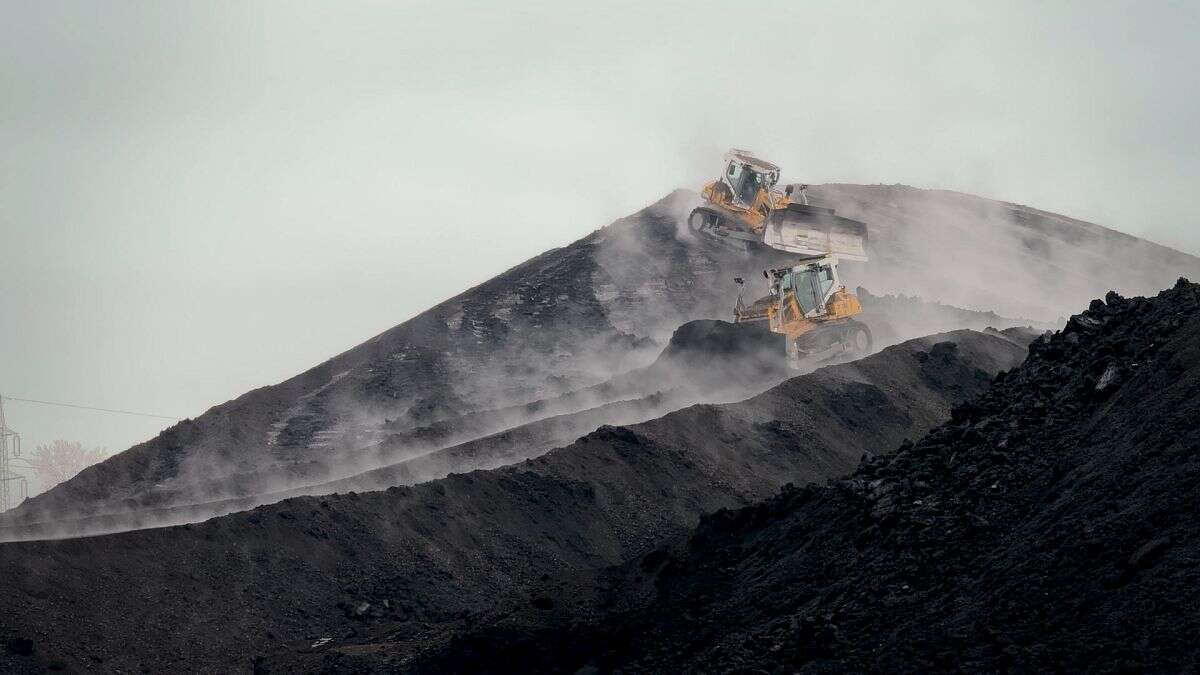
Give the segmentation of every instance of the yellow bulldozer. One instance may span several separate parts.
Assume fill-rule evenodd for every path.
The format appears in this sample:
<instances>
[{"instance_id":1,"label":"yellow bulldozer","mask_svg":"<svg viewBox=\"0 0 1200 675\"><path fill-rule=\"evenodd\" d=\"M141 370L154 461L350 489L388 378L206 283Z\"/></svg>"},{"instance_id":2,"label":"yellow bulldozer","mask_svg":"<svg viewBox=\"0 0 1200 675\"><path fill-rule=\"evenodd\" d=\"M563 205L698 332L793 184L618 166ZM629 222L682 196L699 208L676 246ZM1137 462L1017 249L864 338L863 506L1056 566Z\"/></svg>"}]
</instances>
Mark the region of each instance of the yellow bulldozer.
<instances>
[{"instance_id":1,"label":"yellow bulldozer","mask_svg":"<svg viewBox=\"0 0 1200 675\"><path fill-rule=\"evenodd\" d=\"M863 311L859 299L842 285L838 269L839 260L867 261L867 231L864 223L839 216L831 209L809 204L806 185L790 185L781 191L776 189L780 176L780 167L756 157L748 151L734 149L725 155L725 167L721 177L705 186L701 194L705 202L689 215L689 227L699 236L731 244L745 251L760 246L797 254L800 259L791 267L767 270L763 273L768 283L768 294L748 305L743 301L744 279L735 279L740 288L734 314L736 323L767 321L771 331L785 336L789 367L800 368L807 358L834 350L855 355L866 355L873 347L870 328L854 318Z\"/></svg>"},{"instance_id":2,"label":"yellow bulldozer","mask_svg":"<svg viewBox=\"0 0 1200 675\"><path fill-rule=\"evenodd\" d=\"M766 321L771 331L784 336L788 366L797 370L810 358L835 351L846 356L861 356L871 353L873 346L872 334L867 326L854 318L863 311L858 298L844 287L838 274L838 259L833 256L803 259L791 267L766 270L763 274L768 283L768 294L748 305L743 300L745 282L740 277L734 280L740 286L733 320L737 323Z\"/></svg>"},{"instance_id":3,"label":"yellow bulldozer","mask_svg":"<svg viewBox=\"0 0 1200 675\"><path fill-rule=\"evenodd\" d=\"M720 177L704 186L702 193L704 203L692 211L688 219L689 228L698 236L728 244L743 250L764 246L805 256L835 255L844 260L866 261L867 232L864 223L839 216L832 209L809 204L806 184L789 184L782 190L776 189L780 178L780 167L755 157L750 151L734 149L725 154L725 167Z\"/></svg>"}]
</instances>

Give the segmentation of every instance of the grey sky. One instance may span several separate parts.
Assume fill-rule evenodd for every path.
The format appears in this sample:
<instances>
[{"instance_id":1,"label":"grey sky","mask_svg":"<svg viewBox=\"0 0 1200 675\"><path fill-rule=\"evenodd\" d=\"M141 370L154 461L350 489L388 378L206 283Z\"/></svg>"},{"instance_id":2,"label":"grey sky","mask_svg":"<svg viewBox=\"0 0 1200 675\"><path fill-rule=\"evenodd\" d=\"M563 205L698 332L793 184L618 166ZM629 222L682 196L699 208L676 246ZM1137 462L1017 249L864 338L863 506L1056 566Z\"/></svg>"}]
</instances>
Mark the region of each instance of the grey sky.
<instances>
[{"instance_id":1,"label":"grey sky","mask_svg":"<svg viewBox=\"0 0 1200 675\"><path fill-rule=\"evenodd\" d=\"M754 149L784 166L785 180L900 183L967 191L1058 211L1200 253L1192 189L1200 177L1200 48L1198 3L1005 2L985 3L497 3L103 2L81 2L0 3L0 364L0 393L185 415L294 374L546 248L566 243L679 187L696 187L717 171L720 153L732 145ZM118 450L159 430L158 422L11 404L8 414L30 447L60 436Z\"/></svg>"}]
</instances>

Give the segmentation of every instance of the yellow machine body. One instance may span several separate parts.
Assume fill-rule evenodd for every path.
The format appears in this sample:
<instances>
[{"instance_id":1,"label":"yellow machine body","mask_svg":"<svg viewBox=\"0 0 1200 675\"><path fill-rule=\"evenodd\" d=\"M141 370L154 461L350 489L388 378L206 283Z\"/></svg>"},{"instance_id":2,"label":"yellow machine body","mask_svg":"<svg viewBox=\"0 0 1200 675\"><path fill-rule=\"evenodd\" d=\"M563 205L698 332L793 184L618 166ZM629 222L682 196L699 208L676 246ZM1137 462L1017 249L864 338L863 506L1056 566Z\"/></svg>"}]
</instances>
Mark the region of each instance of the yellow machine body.
<instances>
[{"instance_id":1,"label":"yellow machine body","mask_svg":"<svg viewBox=\"0 0 1200 675\"><path fill-rule=\"evenodd\" d=\"M844 289L835 292L826 304L826 312L822 315L810 318L806 317L797 299L795 292L789 291L780 302L769 307L767 311L769 326L772 332L784 335L790 339L795 339L819 327L824 323L848 319L861 313L862 309L858 298Z\"/></svg>"},{"instance_id":2,"label":"yellow machine body","mask_svg":"<svg viewBox=\"0 0 1200 675\"><path fill-rule=\"evenodd\" d=\"M819 327L825 323L849 319L863 312L861 304L857 297L843 288L835 291L825 304L825 312L815 316L806 316L794 290L785 291L781 297L771 295L757 301L751 305L735 307L735 322L741 323L767 320L770 331L795 339Z\"/></svg>"},{"instance_id":3,"label":"yellow machine body","mask_svg":"<svg viewBox=\"0 0 1200 675\"><path fill-rule=\"evenodd\" d=\"M746 252L762 246L799 255L805 258L835 255L844 260L866 262L867 233L865 224L836 214L834 209L808 203L807 185L796 184L779 191L780 170L778 166L756 157L747 151L734 149L725 155L725 167L717 179L705 185L701 192L703 203L692 210L687 221L689 228L697 235Z\"/></svg>"},{"instance_id":4,"label":"yellow machine body","mask_svg":"<svg viewBox=\"0 0 1200 675\"><path fill-rule=\"evenodd\" d=\"M746 306L739 295L733 318L737 323L766 321L771 332L785 336L790 362L794 365L806 354L823 351L835 347L859 353L868 353L871 347L870 329L854 318L862 312L861 302L841 284L837 269L838 260L834 255L802 261L794 267L764 271L769 284L769 294Z\"/></svg>"},{"instance_id":5,"label":"yellow machine body","mask_svg":"<svg viewBox=\"0 0 1200 675\"><path fill-rule=\"evenodd\" d=\"M857 297L845 289L838 275L838 259L867 262L867 228L864 223L837 215L832 208L808 203L807 185L792 185L783 191L776 190L780 177L779 167L736 148L725 155L725 168L719 177L702 188L703 203L692 210L687 222L692 232L703 239L714 240L747 253L760 246L801 256L795 266L764 271L770 292L747 307L740 292L735 310L735 322L767 321L770 331L785 336L789 364L796 365L806 356L835 348L863 355L871 351L872 339L868 326L854 319L863 309Z\"/></svg>"},{"instance_id":6,"label":"yellow machine body","mask_svg":"<svg viewBox=\"0 0 1200 675\"><path fill-rule=\"evenodd\" d=\"M701 192L702 196L706 203L740 222L745 231L754 233L761 237L767 217L775 210L785 208L790 203L790 198L764 184L758 187L749 203L740 203L735 199L728 184L722 180L716 180L705 185Z\"/></svg>"}]
</instances>

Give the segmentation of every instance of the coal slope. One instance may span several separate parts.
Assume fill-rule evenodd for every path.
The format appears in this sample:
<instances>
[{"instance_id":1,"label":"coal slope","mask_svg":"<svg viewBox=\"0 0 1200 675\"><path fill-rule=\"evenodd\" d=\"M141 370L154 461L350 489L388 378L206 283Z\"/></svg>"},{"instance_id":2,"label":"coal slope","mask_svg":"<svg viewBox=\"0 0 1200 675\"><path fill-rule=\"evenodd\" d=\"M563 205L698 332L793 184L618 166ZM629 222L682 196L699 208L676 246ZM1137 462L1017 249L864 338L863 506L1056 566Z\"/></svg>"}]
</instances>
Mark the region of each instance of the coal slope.
<instances>
[{"instance_id":1,"label":"coal slope","mask_svg":"<svg viewBox=\"0 0 1200 675\"><path fill-rule=\"evenodd\" d=\"M363 449L340 469L342 475L333 480L207 502L8 524L0 523L0 541L83 536L194 522L298 496L385 489L392 486L409 485L477 469L489 469L535 457L605 425L627 425L650 420L701 401L717 403L744 400L800 373L786 368L781 337L768 331L763 323L736 324L715 320L696 320L679 327L656 360L648 366L623 373L604 383L522 406L466 414L414 429L389 434L382 443ZM876 336L876 349L927 334L965 328L988 331L1000 325L1008 338L1029 343L1039 330L1019 327L1021 321L910 298L873 296L861 288L865 310L861 318ZM808 370L849 360L850 354L835 351L805 364Z\"/></svg>"},{"instance_id":2,"label":"coal slope","mask_svg":"<svg viewBox=\"0 0 1200 675\"><path fill-rule=\"evenodd\" d=\"M648 419L654 411L666 412L683 407L689 397L674 390L666 390L641 398L610 404L569 415L556 416L509 429L500 433L443 449L327 484L304 489L321 493L380 489L440 478L450 473L497 467L534 457L604 424L638 423ZM741 390L748 375L761 382L775 384L791 374L781 356L782 347L778 336L756 327L717 321L697 321L686 324L678 330L658 361L646 370L666 383L688 368L703 372L701 379L706 385L727 393ZM1038 333L1032 329L1015 327L991 333L1022 346L1027 345Z\"/></svg>"},{"instance_id":3,"label":"coal slope","mask_svg":"<svg viewBox=\"0 0 1200 675\"><path fill-rule=\"evenodd\" d=\"M481 411L520 406L604 382L616 374L651 363L675 328L689 320L727 316L734 299L732 277L753 275L784 260L777 252L761 251L751 254L704 246L679 233L679 218L689 197L681 191L562 248L547 251L287 381L253 391L167 429L156 438L122 452L0 517L9 522L32 522L165 507L244 496L337 478L342 466L353 465L388 435ZM524 421L518 418L481 431L490 434Z\"/></svg>"},{"instance_id":4,"label":"coal slope","mask_svg":"<svg viewBox=\"0 0 1200 675\"><path fill-rule=\"evenodd\" d=\"M495 622L421 662L419 670L503 669L500 664L521 663L542 671L879 672L1195 672L1200 665L1200 520L1200 430L1200 286L1182 281L1155 297L1126 299L1112 293L1069 321L1064 330L1032 344L1027 362L1004 375L983 395L955 408L950 421L891 455L869 458L849 477L824 487L789 487L760 505L708 515L687 540L581 583L550 583L536 593L552 611L529 610Z\"/></svg>"},{"instance_id":5,"label":"coal slope","mask_svg":"<svg viewBox=\"0 0 1200 675\"><path fill-rule=\"evenodd\" d=\"M700 320L681 325L655 363L600 385L554 399L512 409L478 413L391 436L359 464L368 469L337 480L249 497L199 504L0 527L0 541L86 535L192 522L298 496L385 489L392 486L407 485L474 470L495 468L541 455L555 447L560 447L604 425L625 425L646 421L692 404L702 395L710 401L739 400L761 392L797 373L787 369L781 337L768 331L763 324L736 324L713 320ZM476 438L469 432L520 419L535 420ZM554 410L574 410L582 406L582 411L553 415ZM465 436L471 440L453 444L453 439ZM597 400L601 404L584 407Z\"/></svg>"},{"instance_id":6,"label":"coal slope","mask_svg":"<svg viewBox=\"0 0 1200 675\"><path fill-rule=\"evenodd\" d=\"M380 492L296 498L196 524L74 539L0 544L0 596L6 598L0 632L0 672L36 672L47 669L172 672L265 669L287 672L325 668L325 660L371 658L376 665L403 664L411 654L445 642L490 614L528 603L524 589L545 576L569 575L638 559L695 526L702 514L761 501L789 482L823 481L854 469L867 447L895 447L905 438L916 438L948 417L951 407L982 393L995 373L1018 364L1027 350L1024 344L1003 334L962 331L903 343L868 358L793 378L745 403L694 406L632 427L604 427L570 445L523 463Z\"/></svg>"},{"instance_id":7,"label":"coal slope","mask_svg":"<svg viewBox=\"0 0 1200 675\"><path fill-rule=\"evenodd\" d=\"M183 422L32 499L0 520L23 523L170 507L254 495L343 477L342 467L359 464L386 437L479 412L524 405L588 387L652 362L673 330L689 320L727 318L737 293L732 278L761 279L761 270L789 262L789 257L757 249L750 256L692 236L683 222L699 195L679 190L644 209L569 244L533 258L284 382L255 390ZM845 263L843 280L884 295L902 293L971 309L994 310L1006 315L1053 321L1108 289L1144 294L1163 287L1182 275L1200 276L1200 259L1094 225L1030 208L954 193L897 186L822 185L809 191L814 200L871 224L870 264ZM529 420L505 418L500 425L478 429L477 438ZM905 337L946 330L928 326Z\"/></svg>"},{"instance_id":8,"label":"coal slope","mask_svg":"<svg viewBox=\"0 0 1200 675\"><path fill-rule=\"evenodd\" d=\"M789 377L850 359L852 355L835 352L804 363L804 371L789 370L782 356L785 349L781 336L768 332L764 323L734 324L718 320L695 320L678 327L657 359L648 366L623 373L603 383L512 409L475 413L390 436L378 446L368 463L380 467L326 484L299 488L310 495L333 486L338 491L376 489L440 477L448 472L492 467L541 454L603 424L625 425L657 417L698 401L721 402L740 400L759 393ZM929 334L965 329L985 331L1003 328L1007 337L1028 342L1050 326L1028 327L1029 322L908 297L878 296L859 288L865 312L859 317L873 332L877 349ZM487 428L503 428L498 433L482 433Z\"/></svg>"},{"instance_id":9,"label":"coal slope","mask_svg":"<svg viewBox=\"0 0 1200 675\"><path fill-rule=\"evenodd\" d=\"M486 447L497 450L510 443L521 443L529 454L555 446L539 440L571 433L571 439L601 424L621 425L656 417L693 402L724 402L747 398L801 372L787 370L781 357L785 348L781 336L769 332L763 323L733 324L723 321L702 319L685 323L677 328L656 360L648 366L625 372L597 385L512 408L472 413L412 430L391 434L369 455L369 462L381 467L379 477L391 468L461 446ZM910 297L876 296L859 287L865 312L858 318L871 329L878 349L929 334L959 330L1016 329L1037 322L1003 317L991 312L972 311ZM834 353L805 364L805 370L844 361L848 355ZM562 430L551 435L526 432L552 427ZM1050 323L1030 327L1033 336L1051 327ZM456 470L478 468L460 464ZM485 453L477 456L491 462Z\"/></svg>"},{"instance_id":10,"label":"coal slope","mask_svg":"<svg viewBox=\"0 0 1200 675\"><path fill-rule=\"evenodd\" d=\"M592 393L599 400L608 400L619 392L633 397L566 414L543 418L477 439L447 447L326 484L302 488L308 493L320 493L371 490L441 478L449 473L485 468L494 468L541 455L599 427L636 424L687 406L701 390L714 400L755 394L787 378L790 373L782 356L784 347L780 336L769 332L762 324L736 324L715 320L697 320L682 325L673 335L656 363L605 384L605 391Z\"/></svg>"}]
</instances>

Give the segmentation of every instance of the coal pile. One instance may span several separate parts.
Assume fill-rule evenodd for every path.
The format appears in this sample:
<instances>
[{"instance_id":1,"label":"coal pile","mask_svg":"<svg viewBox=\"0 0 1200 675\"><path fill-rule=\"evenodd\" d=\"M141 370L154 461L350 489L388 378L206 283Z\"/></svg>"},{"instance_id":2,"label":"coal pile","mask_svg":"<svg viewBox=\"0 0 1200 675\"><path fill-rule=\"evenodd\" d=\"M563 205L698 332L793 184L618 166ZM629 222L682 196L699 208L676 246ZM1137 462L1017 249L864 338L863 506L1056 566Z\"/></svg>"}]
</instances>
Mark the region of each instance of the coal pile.
<instances>
[{"instance_id":1,"label":"coal pile","mask_svg":"<svg viewBox=\"0 0 1200 675\"><path fill-rule=\"evenodd\" d=\"M553 612L533 608L495 619L445 648L427 653L418 670L477 668L516 661L542 671L868 672L1193 672L1200 664L1199 567L1200 433L1200 286L1182 281L1156 297L1127 299L1112 293L1072 318L1061 332L1035 341L1024 365L998 376L988 392L954 409L951 420L893 454L866 458L851 476L824 486L790 487L760 505L708 515L688 538L635 562L586 578L551 580L531 594L556 603Z\"/></svg>"},{"instance_id":2,"label":"coal pile","mask_svg":"<svg viewBox=\"0 0 1200 675\"><path fill-rule=\"evenodd\" d=\"M782 373L780 355L784 349L782 336L770 332L764 323L736 324L713 320L692 321L677 329L659 360L682 367L688 367L704 371L725 370L727 363L735 373L755 375L766 373ZM723 377L728 373L720 372Z\"/></svg>"},{"instance_id":3,"label":"coal pile","mask_svg":"<svg viewBox=\"0 0 1200 675\"><path fill-rule=\"evenodd\" d=\"M788 369L781 337L768 331L764 323L734 324L717 320L698 320L679 325L653 363L621 374L599 384L518 406L467 413L410 430L394 419L383 426L390 431L383 440L343 455L334 475L316 474L292 487L282 480L279 488L265 490L257 477L235 482L225 477L222 489L232 489L234 496L178 505L171 499L179 495L158 486L122 503L129 508L99 513L38 517L37 509L23 510L11 521L0 520L0 541L100 534L194 522L298 496L385 489L444 477L450 473L495 468L540 455L604 425L629 425L658 417L693 404L739 401L762 392L792 376L844 361L855 356L835 349L805 363L802 371ZM877 349L930 334L966 329L992 332L1025 346L1043 329L1021 327L1026 321L905 297L871 295L866 289L858 289L867 304L861 319L875 333ZM66 492L45 497L51 501L71 494ZM104 471L121 465L105 463Z\"/></svg>"},{"instance_id":4,"label":"coal pile","mask_svg":"<svg viewBox=\"0 0 1200 675\"><path fill-rule=\"evenodd\" d=\"M0 592L7 600L0 618L0 641L23 646L17 652L0 652L0 672L80 671L227 672L257 668L280 672L324 670L326 659L373 659L366 667L397 667L481 623L488 616L531 605L527 590L545 578L569 577L643 558L692 529L706 512L752 504L777 492L784 484L826 480L852 471L868 447L894 447L906 438L917 438L949 417L951 408L983 392L996 372L1015 366L1025 356L1026 346L1001 334L961 331L906 342L872 356L791 379L750 400L732 404L694 406L629 427L603 427L566 446L519 464L378 492L296 498L195 524L73 539L0 544Z\"/></svg>"},{"instance_id":5,"label":"coal pile","mask_svg":"<svg viewBox=\"0 0 1200 675\"><path fill-rule=\"evenodd\" d=\"M535 457L604 425L627 425L646 421L690 405L698 400L711 401L734 400L757 394L796 373L789 371L784 360L782 338L758 324L740 325L717 320L699 320L686 323L674 332L664 351L652 365L620 376L600 386L547 402L547 407L561 405L568 410L572 409L561 398L577 401L591 399L601 403L578 411L538 419L529 411L533 421L326 484L302 488L308 494L381 489L444 477L453 472L495 468Z\"/></svg>"},{"instance_id":6,"label":"coal pile","mask_svg":"<svg viewBox=\"0 0 1200 675\"><path fill-rule=\"evenodd\" d=\"M790 262L790 256L759 251L750 256L691 236L681 220L699 200L695 193L677 191L658 202L570 244L535 257L281 383L256 389L181 423L30 500L0 520L15 525L136 513L139 523L147 513L223 500L254 501L267 493L346 477L345 466L356 465L396 433L419 441L423 430L440 429L452 438L438 447L464 442L529 422L519 412L607 382L617 375L651 364L675 329L688 321L728 317L736 295L733 277L758 278L762 270ZM1025 207L959 194L897 186L814 185L811 198L871 225L870 264L846 263L842 278L880 294L904 293L967 308L1051 322L1109 287L1140 294L1160 288L1182 274L1200 274L1199 259L1091 224ZM879 345L976 324L912 323L895 333L873 329ZM570 414L612 399L536 415Z\"/></svg>"}]
</instances>

